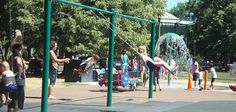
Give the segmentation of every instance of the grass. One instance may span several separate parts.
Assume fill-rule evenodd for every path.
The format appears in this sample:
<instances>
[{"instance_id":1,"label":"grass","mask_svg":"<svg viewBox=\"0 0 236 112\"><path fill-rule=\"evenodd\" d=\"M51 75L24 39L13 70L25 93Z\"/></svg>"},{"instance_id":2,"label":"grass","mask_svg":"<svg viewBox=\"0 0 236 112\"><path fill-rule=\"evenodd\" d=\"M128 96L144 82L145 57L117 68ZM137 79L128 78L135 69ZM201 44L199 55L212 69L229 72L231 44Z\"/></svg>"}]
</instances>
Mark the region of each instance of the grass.
<instances>
[{"instance_id":1,"label":"grass","mask_svg":"<svg viewBox=\"0 0 236 112\"><path fill-rule=\"evenodd\" d=\"M228 72L217 72L217 81L216 79L217 82L228 83L236 83L236 74L229 75L231 74ZM178 77L179 80L187 80L188 79L188 75L185 73L180 73ZM210 81L211 79L211 75L209 72L208 80Z\"/></svg>"}]
</instances>

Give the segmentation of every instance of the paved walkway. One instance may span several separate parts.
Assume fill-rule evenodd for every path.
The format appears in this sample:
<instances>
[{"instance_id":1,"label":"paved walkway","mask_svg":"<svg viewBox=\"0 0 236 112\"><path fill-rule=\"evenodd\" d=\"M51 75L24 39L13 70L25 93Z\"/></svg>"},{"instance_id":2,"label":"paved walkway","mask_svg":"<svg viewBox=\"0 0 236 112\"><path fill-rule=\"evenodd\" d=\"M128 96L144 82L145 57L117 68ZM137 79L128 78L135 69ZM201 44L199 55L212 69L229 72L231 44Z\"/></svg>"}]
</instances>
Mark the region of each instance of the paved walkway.
<instances>
[{"instance_id":1,"label":"paved walkway","mask_svg":"<svg viewBox=\"0 0 236 112\"><path fill-rule=\"evenodd\" d=\"M227 85L217 84L216 90L210 91L198 91L197 87L190 91L184 90L187 86L187 81L173 81L169 87L166 81L161 81L161 84L163 91L154 92L154 99L147 99L148 93L148 88L139 87L136 92L130 91L125 88L119 88L119 91L113 91L113 107L106 107L106 96L107 94L106 87L100 87L94 83L89 85L85 84L67 84L64 86L56 87L54 91L55 95L59 99L55 100L49 100L49 112L202 112L200 111L209 112L236 112L236 93L231 92L227 87ZM21 112L40 112L40 102L41 90L39 87L31 88L27 88L26 93L27 99L26 97L25 109ZM4 108L0 108L0 112L5 112L7 107L2 107Z\"/></svg>"}]
</instances>

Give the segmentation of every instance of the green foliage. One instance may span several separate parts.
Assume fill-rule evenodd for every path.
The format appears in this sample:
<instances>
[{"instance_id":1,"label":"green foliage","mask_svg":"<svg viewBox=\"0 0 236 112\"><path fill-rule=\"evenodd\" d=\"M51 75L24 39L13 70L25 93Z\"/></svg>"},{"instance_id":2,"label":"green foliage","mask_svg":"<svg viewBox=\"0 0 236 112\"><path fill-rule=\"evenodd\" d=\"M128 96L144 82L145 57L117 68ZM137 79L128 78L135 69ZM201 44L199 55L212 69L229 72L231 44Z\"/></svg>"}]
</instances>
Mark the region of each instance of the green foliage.
<instances>
[{"instance_id":1,"label":"green foliage","mask_svg":"<svg viewBox=\"0 0 236 112\"><path fill-rule=\"evenodd\" d=\"M190 14L187 9L187 3L178 3L176 7L174 7L168 11L170 12L170 13L181 19L187 20L190 19Z\"/></svg>"},{"instance_id":2,"label":"green foliage","mask_svg":"<svg viewBox=\"0 0 236 112\"><path fill-rule=\"evenodd\" d=\"M52 7L53 5L52 14L52 38L57 40L59 44L61 50L70 52L83 54L96 53L106 55L108 51L108 45L109 29L107 29L109 25L109 15L102 15L98 12L93 12L77 7L57 3L56 0L53 0ZM42 53L43 31L44 4L44 0L15 0L11 2L12 10L12 25L13 29L19 29L23 32L24 42L29 48L33 47L36 48L36 53ZM163 13L166 1L167 0L70 0L72 1L79 2L86 5L97 7L103 9L109 10L114 8L120 13L151 19L161 15ZM149 41L150 33L150 25L145 23L124 19L117 17L116 22L116 29L115 48L117 55L120 55L121 49L126 48L130 50L127 45L118 38L118 35L123 38L129 39L134 45L148 45L150 40ZM6 26L0 25L0 33L5 32ZM0 19L8 20L7 16L4 17L1 12ZM7 10L3 11L8 14ZM6 36L4 33L1 37ZM7 2L2 4L7 5Z\"/></svg>"},{"instance_id":3,"label":"green foliage","mask_svg":"<svg viewBox=\"0 0 236 112\"><path fill-rule=\"evenodd\" d=\"M236 49L236 44L235 46L236 38L236 4L236 0L192 0L185 4L178 4L178 6L172 9L171 10L172 13L181 18L186 16L187 15L193 14L192 18L195 22L195 24L191 27L190 28L190 34L189 34L191 38L188 39L190 43L189 47L193 52L193 45L196 41L196 50L197 54L199 54L205 59L217 61L222 61L226 63L230 63L231 62L236 61L236 53L235 55Z\"/></svg>"},{"instance_id":4,"label":"green foliage","mask_svg":"<svg viewBox=\"0 0 236 112\"><path fill-rule=\"evenodd\" d=\"M196 23L193 27L192 32L194 36L197 41L198 47L198 52L201 54L209 54L204 56L209 59L225 61L227 63L229 63L232 58L235 62L236 57L234 52L236 51L235 46L233 42L235 42L236 32L235 34L236 28L236 0L213 0L215 1L207 0L203 0L199 2L199 0L192 0L189 4L189 10L194 13L194 18L196 18Z\"/></svg>"}]
</instances>

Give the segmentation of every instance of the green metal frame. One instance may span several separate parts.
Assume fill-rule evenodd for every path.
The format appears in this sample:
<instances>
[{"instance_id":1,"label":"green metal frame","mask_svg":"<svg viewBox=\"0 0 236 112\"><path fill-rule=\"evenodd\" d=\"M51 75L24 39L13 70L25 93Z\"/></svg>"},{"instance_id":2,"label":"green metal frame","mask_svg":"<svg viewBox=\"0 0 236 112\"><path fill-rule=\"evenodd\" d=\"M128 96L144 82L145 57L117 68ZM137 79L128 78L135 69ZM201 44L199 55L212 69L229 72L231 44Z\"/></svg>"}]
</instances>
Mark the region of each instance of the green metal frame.
<instances>
[{"instance_id":1,"label":"green metal frame","mask_svg":"<svg viewBox=\"0 0 236 112\"><path fill-rule=\"evenodd\" d=\"M156 30L156 21L154 18L153 21L151 28L151 35L150 50L150 58L152 58L153 60L154 56L155 44ZM154 70L152 69L150 69L149 78L149 92L148 97L151 98L153 97L153 88L154 74Z\"/></svg>"},{"instance_id":2,"label":"green metal frame","mask_svg":"<svg viewBox=\"0 0 236 112\"><path fill-rule=\"evenodd\" d=\"M42 95L41 99L42 97L41 104L41 112L48 112L48 83L49 71L50 51L50 44L51 28L51 0L45 0L45 4L44 8L45 12L44 25L44 60L43 58L44 62L43 71L42 88Z\"/></svg>"},{"instance_id":3,"label":"green metal frame","mask_svg":"<svg viewBox=\"0 0 236 112\"><path fill-rule=\"evenodd\" d=\"M112 106L112 92L113 72L112 74L114 59L114 47L115 29L115 20L116 16L119 16L124 18L136 20L152 24L151 33L150 52L150 56L153 60L154 56L155 43L156 31L156 20L154 19L152 20L138 17L134 16L131 16L123 14L117 12L113 9L110 11L97 8L89 6L74 2L65 0L57 0L57 2L69 5L71 5L84 8L85 9L92 10L108 14L110 15L110 21L111 23L110 28L109 47L109 55L108 59L109 63L108 72L108 86L107 101L107 105L108 107ZM44 31L45 29L44 42L44 71L43 78L42 91L41 108L41 112L48 112L48 82L49 72L50 46L51 26L51 7L52 1L50 0L45 0L45 19L44 17L45 24ZM150 72L149 95L149 99L153 97L153 78L154 78L153 74L154 74L152 69Z\"/></svg>"}]
</instances>

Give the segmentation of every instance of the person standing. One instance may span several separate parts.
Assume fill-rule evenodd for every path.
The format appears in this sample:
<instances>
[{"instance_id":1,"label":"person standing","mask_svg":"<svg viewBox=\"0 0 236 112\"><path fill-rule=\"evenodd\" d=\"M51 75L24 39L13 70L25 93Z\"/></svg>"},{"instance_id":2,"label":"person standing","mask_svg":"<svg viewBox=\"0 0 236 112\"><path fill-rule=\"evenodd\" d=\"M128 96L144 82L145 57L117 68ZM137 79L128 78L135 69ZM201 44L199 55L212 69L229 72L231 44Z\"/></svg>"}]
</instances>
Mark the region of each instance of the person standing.
<instances>
[{"instance_id":1,"label":"person standing","mask_svg":"<svg viewBox=\"0 0 236 112\"><path fill-rule=\"evenodd\" d=\"M134 55L132 59L132 70L133 72L137 72L138 70L138 64L137 57Z\"/></svg>"},{"instance_id":2,"label":"person standing","mask_svg":"<svg viewBox=\"0 0 236 112\"><path fill-rule=\"evenodd\" d=\"M50 50L50 73L49 71L50 75L50 83L48 89L48 98L51 99L57 99L52 95L53 87L55 86L57 77L58 63L69 63L70 59L68 58L62 59L58 59L56 54L55 52L57 49L57 42L55 41L51 41Z\"/></svg>"},{"instance_id":3,"label":"person standing","mask_svg":"<svg viewBox=\"0 0 236 112\"><path fill-rule=\"evenodd\" d=\"M11 109L13 109L13 112L15 112L19 109L23 109L24 108L25 92L25 86L26 72L25 72L28 67L28 62L23 59L22 55L23 45L21 44L15 44L12 46L13 56L13 71L16 76L15 77L17 87L17 91L15 92L10 93L10 95L9 95L12 100L8 105L8 111L11 112Z\"/></svg>"},{"instance_id":4,"label":"person standing","mask_svg":"<svg viewBox=\"0 0 236 112\"><path fill-rule=\"evenodd\" d=\"M121 58L122 68L123 72L126 72L128 69L128 65L129 59L127 54L126 53L126 49L123 49L122 52Z\"/></svg>"},{"instance_id":5,"label":"person standing","mask_svg":"<svg viewBox=\"0 0 236 112\"><path fill-rule=\"evenodd\" d=\"M214 67L213 64L210 64L210 68L211 78L211 82L210 89L213 90L214 88L214 83L217 77L217 75Z\"/></svg>"},{"instance_id":6,"label":"person standing","mask_svg":"<svg viewBox=\"0 0 236 112\"><path fill-rule=\"evenodd\" d=\"M161 72L161 67L157 67L159 66L155 67L154 72L154 82L153 80L154 84L154 91L158 90L157 89L157 84L159 88L159 91L163 90L161 89L159 81ZM157 53L155 57L154 56L154 61L158 61L159 59Z\"/></svg>"},{"instance_id":7,"label":"person standing","mask_svg":"<svg viewBox=\"0 0 236 112\"><path fill-rule=\"evenodd\" d=\"M199 65L196 59L197 58L193 58L192 68L193 78L194 83L194 87L196 87L198 78L199 78Z\"/></svg>"}]
</instances>

